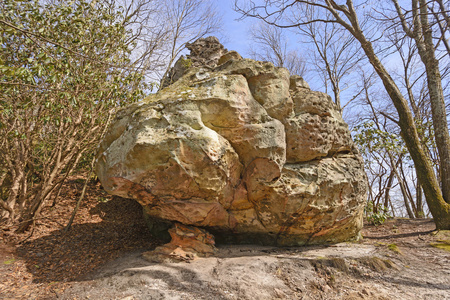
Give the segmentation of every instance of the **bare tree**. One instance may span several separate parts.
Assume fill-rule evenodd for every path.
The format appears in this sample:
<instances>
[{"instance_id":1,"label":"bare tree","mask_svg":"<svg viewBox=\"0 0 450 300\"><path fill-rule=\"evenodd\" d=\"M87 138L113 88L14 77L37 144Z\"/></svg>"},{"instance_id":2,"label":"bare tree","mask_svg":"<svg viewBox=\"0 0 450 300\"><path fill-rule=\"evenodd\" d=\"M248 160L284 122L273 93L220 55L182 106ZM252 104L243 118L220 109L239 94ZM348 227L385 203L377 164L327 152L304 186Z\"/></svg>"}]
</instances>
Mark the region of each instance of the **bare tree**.
<instances>
[{"instance_id":1,"label":"bare tree","mask_svg":"<svg viewBox=\"0 0 450 300\"><path fill-rule=\"evenodd\" d=\"M450 204L450 136L448 128L445 103L442 84L439 62L435 54L435 45L433 41L433 32L429 18L429 11L427 1L423 0L412 0L411 10L407 11L399 5L398 0L391 0L395 6L398 17L401 22L401 26L406 35L414 40L416 45L421 59L424 65L427 76L428 89L430 100L436 143L440 159L440 171L443 199ZM407 20L408 15L411 15L411 22Z\"/></svg>"},{"instance_id":2,"label":"bare tree","mask_svg":"<svg viewBox=\"0 0 450 300\"><path fill-rule=\"evenodd\" d=\"M450 55L450 46L446 37L447 33L450 33L450 18L449 14L450 8L448 1L445 3L441 0L435 0L428 4L428 7L435 19L434 21L438 26L440 33L439 39L443 42L448 55Z\"/></svg>"},{"instance_id":3,"label":"bare tree","mask_svg":"<svg viewBox=\"0 0 450 300\"><path fill-rule=\"evenodd\" d=\"M412 39L405 38L404 33L391 23L390 19L386 27L390 28L387 38L394 47L402 65L398 68L398 72L393 71L392 74L402 90L410 104L418 127L418 134L424 148L425 152L435 167L438 178L440 181L440 162L435 143L432 137L434 135L432 123L430 119L431 111L425 71L421 63L420 58L417 54L417 47ZM420 182L417 177L413 179L416 181L415 187L416 191L417 211L416 213L417 217L424 216L422 200L422 190Z\"/></svg>"},{"instance_id":4,"label":"bare tree","mask_svg":"<svg viewBox=\"0 0 450 300\"><path fill-rule=\"evenodd\" d=\"M171 67L184 48L186 43L191 42L206 35L218 33L222 25L222 20L214 1L208 0L102 0L112 8L123 7L124 20L123 25L132 33L127 41L132 49L132 59L134 68L145 74L148 81L157 82L162 87Z\"/></svg>"},{"instance_id":5,"label":"bare tree","mask_svg":"<svg viewBox=\"0 0 450 300\"><path fill-rule=\"evenodd\" d=\"M171 67L184 48L186 43L190 43L200 38L218 31L222 25L222 19L213 1L209 0L164 0L164 8L160 11L164 23L160 24L167 29L168 33L167 37L165 41L165 46L168 54L166 57L166 66L161 77L160 85L160 89L164 87L168 79L167 76Z\"/></svg>"},{"instance_id":6,"label":"bare tree","mask_svg":"<svg viewBox=\"0 0 450 300\"><path fill-rule=\"evenodd\" d=\"M405 179L402 173L401 162L404 156L404 154L398 144L397 145L390 139L387 138L392 136L386 132L386 125L382 127L380 117L379 119L379 114L374 107L372 99L372 96L369 91L369 86L370 84L366 78L364 78L364 99L366 103L370 108L370 110L374 123L373 121L374 126L379 134L380 141L388 158L387 165L389 165L391 170L391 174L395 175L399 185L403 197L404 203L407 213L410 218L415 218L415 215L413 211L412 207L415 208L414 202L409 192L408 191L408 187ZM398 156L396 159L395 152L397 152ZM415 212L418 209L414 209ZM382 123L386 124L385 122Z\"/></svg>"},{"instance_id":7,"label":"bare tree","mask_svg":"<svg viewBox=\"0 0 450 300\"><path fill-rule=\"evenodd\" d=\"M398 124L401 130L401 134L412 158L430 210L438 229L450 229L450 204L446 202L450 195L446 187L448 185L446 178L450 176L450 170L443 168L444 177L441 182L443 187L441 191L439 182L433 170L431 163L424 150L418 133L413 114L404 96L377 54L373 45L375 33L366 26L362 26L359 20L358 12L368 9L366 1L365 3L355 6L352 0L347 0L345 4L339 4L332 0L312 1L297 0L293 1L284 1L266 0L260 7L252 2L245 8L235 1L236 9L246 16L258 18L272 25L284 28L303 26L316 22L323 23L335 23L340 25L352 35L360 45L370 63L381 80L383 85L398 113ZM435 98L432 102L433 121L437 143L441 144L439 152L441 163L450 164L449 149L448 129L445 108L443 104L442 87L440 81L439 64L434 55L434 46L432 40L432 32L429 26L426 2L421 0L419 5L416 0L412 0L413 6L413 27L408 23L401 8L397 8L397 12L402 22L402 26L407 34L411 34L413 38L417 38L417 46L422 48L419 52L427 70L428 86L430 98ZM294 6L299 7L295 11L299 14L295 23L285 21L284 15L289 13ZM323 12L319 17L312 20L307 19L312 9L317 9Z\"/></svg>"},{"instance_id":8,"label":"bare tree","mask_svg":"<svg viewBox=\"0 0 450 300\"><path fill-rule=\"evenodd\" d=\"M298 51L289 46L289 41L281 28L271 26L263 22L260 22L253 25L250 30L250 36L254 44L252 44L249 51L250 57L256 60L267 61L272 62L275 66L287 68L292 75L297 75L304 76L306 72L306 65L303 58Z\"/></svg>"},{"instance_id":9,"label":"bare tree","mask_svg":"<svg viewBox=\"0 0 450 300\"><path fill-rule=\"evenodd\" d=\"M128 44L132 45L133 61L133 67L141 72L151 79L155 79L154 75L154 71L165 67L166 63L163 59L165 55L165 51L164 47L169 35L168 28L160 25L164 23L163 16L159 13L164 8L162 1L152 0L106 0L111 2L114 7L124 6L124 21L123 25L132 32L128 40Z\"/></svg>"},{"instance_id":10,"label":"bare tree","mask_svg":"<svg viewBox=\"0 0 450 300\"><path fill-rule=\"evenodd\" d=\"M333 95L334 101L339 108L342 108L341 101L341 92L352 85L347 79L351 76L356 67L363 59L359 47L356 46L354 37L334 23L320 23L312 22L304 26L298 28L299 32L313 45L314 51L310 54L312 57L312 63L316 66L316 71L322 79L325 87L331 86L331 90ZM363 91L356 92L355 98ZM313 16L309 16L310 20L313 20Z\"/></svg>"}]
</instances>

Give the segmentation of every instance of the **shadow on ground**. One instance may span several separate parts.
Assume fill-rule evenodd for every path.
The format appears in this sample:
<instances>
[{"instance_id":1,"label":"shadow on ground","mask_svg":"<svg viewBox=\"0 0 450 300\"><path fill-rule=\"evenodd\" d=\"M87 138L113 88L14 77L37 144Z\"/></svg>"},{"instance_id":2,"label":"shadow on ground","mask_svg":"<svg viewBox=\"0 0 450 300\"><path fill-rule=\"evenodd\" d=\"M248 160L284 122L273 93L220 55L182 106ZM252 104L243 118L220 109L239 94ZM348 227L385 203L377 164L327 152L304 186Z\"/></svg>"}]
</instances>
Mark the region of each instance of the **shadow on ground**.
<instances>
[{"instance_id":1,"label":"shadow on ground","mask_svg":"<svg viewBox=\"0 0 450 300\"><path fill-rule=\"evenodd\" d=\"M80 224L74 224L69 232L62 230L55 230L46 235L24 243L17 248L17 253L26 263L28 271L33 274L33 283L47 283L57 281L63 281L84 280L89 273L124 254L140 250L151 250L161 243L151 235L142 217L142 210L140 205L134 201L113 196L112 200L105 202L99 202L89 210L89 215L100 222L87 222Z\"/></svg>"},{"instance_id":2,"label":"shadow on ground","mask_svg":"<svg viewBox=\"0 0 450 300\"><path fill-rule=\"evenodd\" d=\"M422 236L428 235L437 229L432 219L423 218L421 219L401 219L389 220L382 226L377 226L373 225L365 224L363 231L368 234L364 234L364 238L375 240L409 240L413 240Z\"/></svg>"}]
</instances>

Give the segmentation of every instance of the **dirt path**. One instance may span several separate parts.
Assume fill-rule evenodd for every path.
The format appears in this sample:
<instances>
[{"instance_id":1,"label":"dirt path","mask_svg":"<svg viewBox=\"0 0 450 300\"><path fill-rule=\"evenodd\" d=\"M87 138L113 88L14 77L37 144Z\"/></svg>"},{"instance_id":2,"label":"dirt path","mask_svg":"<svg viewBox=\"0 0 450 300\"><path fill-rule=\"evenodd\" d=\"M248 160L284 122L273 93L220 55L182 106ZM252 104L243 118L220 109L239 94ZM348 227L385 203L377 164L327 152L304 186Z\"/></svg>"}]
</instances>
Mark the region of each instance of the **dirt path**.
<instances>
[{"instance_id":1,"label":"dirt path","mask_svg":"<svg viewBox=\"0 0 450 300\"><path fill-rule=\"evenodd\" d=\"M345 243L327 247L280 248L249 246L221 246L217 257L200 259L190 263L166 264L151 264L143 260L138 253L122 258L110 264L95 274L93 280L73 285L62 295L61 299L72 299L76 296L82 299L268 299L450 299L450 253L430 246L429 243L440 239L430 234L434 225L428 220L413 221L405 220L395 220L377 228L369 227L364 231L366 238L360 243ZM392 234L392 229L398 233Z\"/></svg>"},{"instance_id":2,"label":"dirt path","mask_svg":"<svg viewBox=\"0 0 450 300\"><path fill-rule=\"evenodd\" d=\"M434 223L429 220L390 220L381 226L366 226L362 233L364 237L360 243L347 243L326 247L280 248L253 246L220 246L218 255L213 258L199 259L190 263L168 264L151 264L141 258L141 253L152 249L161 243L149 234L141 218L140 206L130 200L109 197L95 183L90 186L88 196L76 218L72 231L66 233L62 230L75 204L82 182L75 179L64 189L62 199L53 207L47 206L33 236L24 243L18 244L28 236L15 236L11 231L0 231L0 299L238 299L450 299L450 252L431 246L431 244L450 244L449 232L434 232Z\"/></svg>"}]
</instances>

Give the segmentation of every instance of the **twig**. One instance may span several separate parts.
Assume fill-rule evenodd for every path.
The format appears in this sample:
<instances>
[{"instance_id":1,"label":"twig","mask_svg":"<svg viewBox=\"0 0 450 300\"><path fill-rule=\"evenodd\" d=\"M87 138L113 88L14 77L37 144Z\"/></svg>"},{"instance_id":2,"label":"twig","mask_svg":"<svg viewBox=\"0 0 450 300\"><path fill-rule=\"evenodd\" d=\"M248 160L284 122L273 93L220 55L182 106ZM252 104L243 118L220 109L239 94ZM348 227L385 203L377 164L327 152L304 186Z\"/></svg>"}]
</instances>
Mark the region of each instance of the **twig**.
<instances>
[{"instance_id":1,"label":"twig","mask_svg":"<svg viewBox=\"0 0 450 300\"><path fill-rule=\"evenodd\" d=\"M87 186L91 176L93 172L93 165L95 162L95 155L91 163L90 170L84 184L81 195L80 196L75 207L70 219L67 225L64 229L64 232L68 232L71 228L71 226L74 220L75 216L84 197Z\"/></svg>"},{"instance_id":2,"label":"twig","mask_svg":"<svg viewBox=\"0 0 450 300\"><path fill-rule=\"evenodd\" d=\"M399 123L399 121L385 113L380 111L381 112L378 112L386 118L390 120L398 125Z\"/></svg>"},{"instance_id":3,"label":"twig","mask_svg":"<svg viewBox=\"0 0 450 300\"><path fill-rule=\"evenodd\" d=\"M35 226L33 226L32 227L30 234L24 239L18 242L18 244L22 244L23 243L29 239L31 238L34 233L35 229ZM33 225L34 225L34 221L35 221L33 218Z\"/></svg>"},{"instance_id":4,"label":"twig","mask_svg":"<svg viewBox=\"0 0 450 300\"><path fill-rule=\"evenodd\" d=\"M70 219L67 225L63 231L68 232L71 228L73 221L78 210L82 200L83 200L87 186L94 169L95 159L96 161L96 156L94 155L90 165L90 170L83 187L82 192L78 200ZM111 118L112 113L110 110L108 117L105 127L100 137L100 141L102 139L107 129L108 129Z\"/></svg>"}]
</instances>

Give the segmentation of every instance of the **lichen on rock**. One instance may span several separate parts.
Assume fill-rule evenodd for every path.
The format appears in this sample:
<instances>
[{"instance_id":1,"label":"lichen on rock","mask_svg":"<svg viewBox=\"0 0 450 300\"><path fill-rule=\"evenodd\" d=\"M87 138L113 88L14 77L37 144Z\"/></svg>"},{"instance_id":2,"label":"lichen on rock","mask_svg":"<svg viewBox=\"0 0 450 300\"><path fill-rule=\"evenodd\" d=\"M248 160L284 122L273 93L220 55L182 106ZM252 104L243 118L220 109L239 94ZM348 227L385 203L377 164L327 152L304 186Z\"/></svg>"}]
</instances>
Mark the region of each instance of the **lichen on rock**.
<instances>
[{"instance_id":1,"label":"lichen on rock","mask_svg":"<svg viewBox=\"0 0 450 300\"><path fill-rule=\"evenodd\" d=\"M170 85L139 103L130 105L119 112L101 143L98 157L97 174L107 192L136 200L143 206L146 216L152 219L198 227L213 233L218 242L247 243L258 243L287 246L322 243L334 243L357 238L362 225L362 216L367 187L362 159L353 143L347 126L343 120L339 110L328 95L310 90L308 85L300 76L289 76L287 69L274 67L271 63L244 59L236 52L226 50L216 39L209 37L190 44L189 64L180 69L181 62L175 65ZM177 230L171 230L172 240L184 241L173 237ZM173 244L166 249L176 249Z\"/></svg>"}]
</instances>

